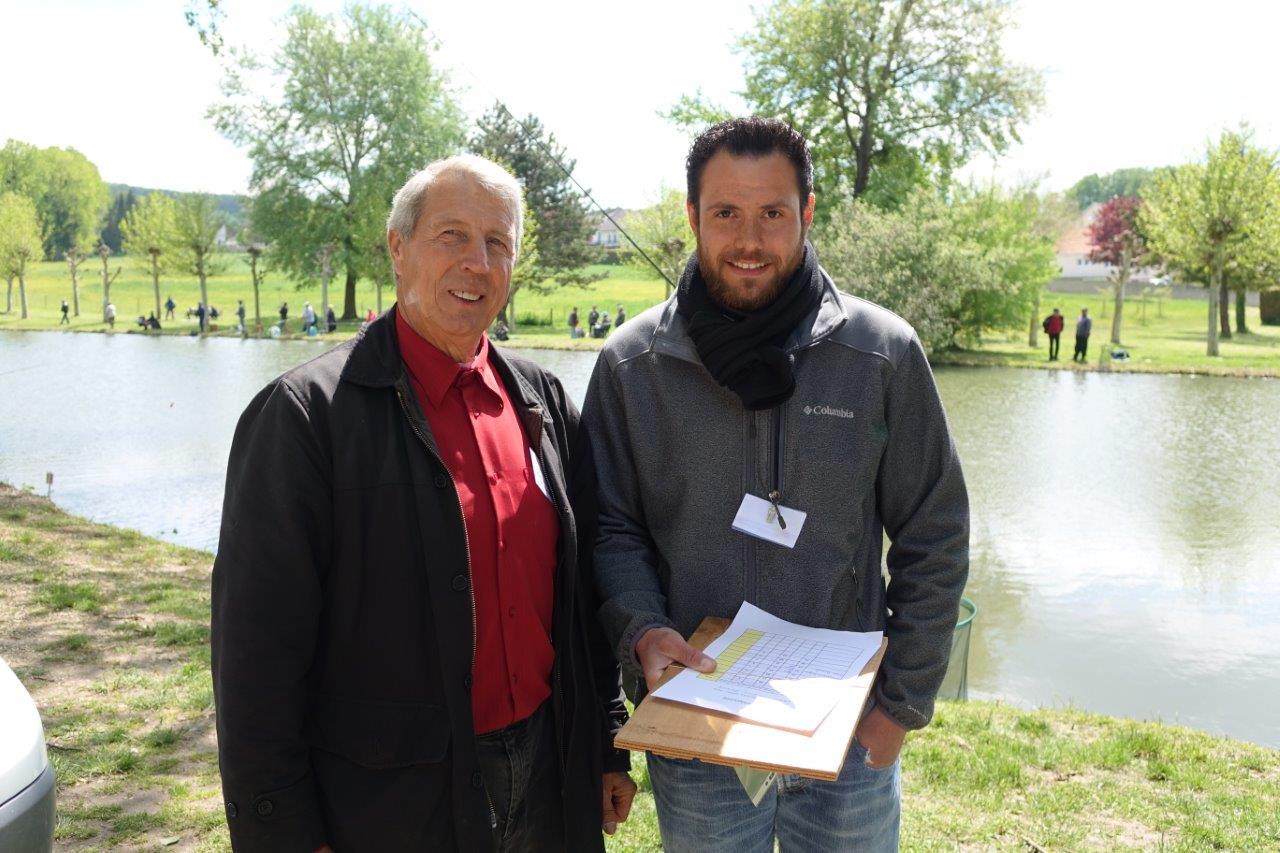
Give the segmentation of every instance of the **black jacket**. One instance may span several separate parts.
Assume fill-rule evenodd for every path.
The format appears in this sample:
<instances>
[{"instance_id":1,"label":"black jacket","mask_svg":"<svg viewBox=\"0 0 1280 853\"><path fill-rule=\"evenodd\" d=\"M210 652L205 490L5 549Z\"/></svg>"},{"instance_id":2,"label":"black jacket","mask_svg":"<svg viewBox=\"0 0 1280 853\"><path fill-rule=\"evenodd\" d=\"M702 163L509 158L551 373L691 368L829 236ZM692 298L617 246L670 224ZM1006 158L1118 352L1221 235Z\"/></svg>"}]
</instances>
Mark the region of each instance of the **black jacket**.
<instances>
[{"instance_id":1,"label":"black jacket","mask_svg":"<svg viewBox=\"0 0 1280 853\"><path fill-rule=\"evenodd\" d=\"M470 692L474 631L468 556L460 505L450 473L441 461L401 361L391 309L356 338L283 375L255 396L238 423L231 450L219 546L212 577L212 663L223 790L233 845L237 851L311 851L326 841L338 851L481 850L493 845L489 810L474 746ZM537 453L561 522L552 643L556 649L552 697L560 743L568 849L601 850L601 771L627 769L627 754L611 749L611 735L625 718L616 666L600 633L588 571L595 520L591 455L575 409L556 378L532 363L493 348L493 359Z\"/></svg>"}]
</instances>

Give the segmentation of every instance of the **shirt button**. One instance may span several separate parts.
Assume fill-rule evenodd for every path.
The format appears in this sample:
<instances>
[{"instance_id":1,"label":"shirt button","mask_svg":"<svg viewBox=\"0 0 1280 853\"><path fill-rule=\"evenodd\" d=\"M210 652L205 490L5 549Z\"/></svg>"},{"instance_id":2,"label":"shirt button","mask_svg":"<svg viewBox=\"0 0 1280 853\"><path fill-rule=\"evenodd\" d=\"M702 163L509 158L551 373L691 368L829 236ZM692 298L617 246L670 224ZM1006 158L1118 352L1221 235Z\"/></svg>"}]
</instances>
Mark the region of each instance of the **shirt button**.
<instances>
[{"instance_id":1,"label":"shirt button","mask_svg":"<svg viewBox=\"0 0 1280 853\"><path fill-rule=\"evenodd\" d=\"M505 541L500 539L497 544L500 551L505 551Z\"/></svg>"},{"instance_id":2,"label":"shirt button","mask_svg":"<svg viewBox=\"0 0 1280 853\"><path fill-rule=\"evenodd\" d=\"M484 786L483 775L479 772L474 772L471 780L472 788L480 789Z\"/></svg>"},{"instance_id":3,"label":"shirt button","mask_svg":"<svg viewBox=\"0 0 1280 853\"><path fill-rule=\"evenodd\" d=\"M514 619L516 616L516 609L514 606L509 608L509 617Z\"/></svg>"},{"instance_id":4,"label":"shirt button","mask_svg":"<svg viewBox=\"0 0 1280 853\"><path fill-rule=\"evenodd\" d=\"M481 413L478 411L473 411L473 417L477 419L479 418Z\"/></svg>"},{"instance_id":5,"label":"shirt button","mask_svg":"<svg viewBox=\"0 0 1280 853\"><path fill-rule=\"evenodd\" d=\"M490 473L488 476L489 482L492 484L496 484L498 480L496 473Z\"/></svg>"},{"instance_id":6,"label":"shirt button","mask_svg":"<svg viewBox=\"0 0 1280 853\"><path fill-rule=\"evenodd\" d=\"M466 589L468 584L466 576L460 574L454 576L451 582L452 589L460 592Z\"/></svg>"},{"instance_id":7,"label":"shirt button","mask_svg":"<svg viewBox=\"0 0 1280 853\"><path fill-rule=\"evenodd\" d=\"M274 810L274 806L272 801L268 799L260 800L256 805L256 810L258 815L265 817L270 816Z\"/></svg>"},{"instance_id":8,"label":"shirt button","mask_svg":"<svg viewBox=\"0 0 1280 853\"><path fill-rule=\"evenodd\" d=\"M228 818L234 819L238 814L238 809L236 803L232 802L225 802L225 811Z\"/></svg>"}]
</instances>

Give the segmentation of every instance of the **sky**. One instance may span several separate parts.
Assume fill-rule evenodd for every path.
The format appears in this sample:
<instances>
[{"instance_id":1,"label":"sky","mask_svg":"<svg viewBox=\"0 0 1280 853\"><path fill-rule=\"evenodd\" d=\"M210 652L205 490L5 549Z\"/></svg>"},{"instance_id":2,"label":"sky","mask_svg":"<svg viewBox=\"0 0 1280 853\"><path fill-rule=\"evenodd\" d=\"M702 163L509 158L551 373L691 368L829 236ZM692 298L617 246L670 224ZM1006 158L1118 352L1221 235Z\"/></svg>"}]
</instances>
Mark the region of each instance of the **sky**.
<instances>
[{"instance_id":1,"label":"sky","mask_svg":"<svg viewBox=\"0 0 1280 853\"><path fill-rule=\"evenodd\" d=\"M448 70L466 111L475 118L499 97L518 115L536 114L577 161L575 175L604 206L638 207L655 201L663 185L681 187L688 137L659 115L683 95L700 90L712 100L732 106L742 82L742 60L732 45L754 22L750 3L733 0L657 0L629 5L575 0L523 3L476 0L450 4L416 1L405 4L423 16L439 44L437 61ZM1280 7L1243 0L1139 2L1135 0L1023 0L1004 43L1011 59L1044 70L1046 106L1023 130L1022 141L997 159L979 157L966 168L967 175L1009 183L1036 180L1047 189L1065 189L1085 174L1192 161L1222 129L1249 122L1260 144L1280 148L1280 53L1272 49ZM78 149L97 165L105 181L186 191L245 193L251 165L243 152L218 134L204 113L220 96L221 67L182 19L186 0L0 0L0 31L7 35L0 57L0 137ZM279 41L289 3L282 0L224 0L226 41L267 54ZM342 2L315 0L307 5L324 14L341 10Z\"/></svg>"}]
</instances>

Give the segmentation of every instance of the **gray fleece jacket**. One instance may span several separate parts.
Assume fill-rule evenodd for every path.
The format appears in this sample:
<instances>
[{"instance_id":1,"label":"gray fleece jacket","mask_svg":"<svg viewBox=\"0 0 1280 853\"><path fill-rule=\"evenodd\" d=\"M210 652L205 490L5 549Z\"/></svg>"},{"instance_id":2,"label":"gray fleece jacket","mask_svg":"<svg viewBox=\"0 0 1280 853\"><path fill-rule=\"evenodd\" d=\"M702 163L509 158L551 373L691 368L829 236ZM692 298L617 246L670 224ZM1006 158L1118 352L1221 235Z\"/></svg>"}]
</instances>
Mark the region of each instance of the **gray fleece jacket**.
<instances>
[{"instance_id":1,"label":"gray fleece jacket","mask_svg":"<svg viewBox=\"0 0 1280 853\"><path fill-rule=\"evenodd\" d=\"M838 292L826 273L822 303L793 333L786 350L794 356L796 391L789 401L770 411L750 412L702 366L673 298L639 315L610 337L593 373L582 414L598 465L600 518L594 562L603 623L623 667L628 694L637 701L645 688L634 654L635 641L649 628L668 625L688 637L705 616L733 617L744 599L784 619L815 627L887 633L888 646L873 700L909 730L927 725L946 668L959 600L968 572L969 513L965 484L936 386L919 340L906 322L883 308ZM763 498L777 488L781 505L808 513L794 550L733 531L731 525L746 491ZM880 568L884 535L889 537L887 588Z\"/></svg>"}]
</instances>

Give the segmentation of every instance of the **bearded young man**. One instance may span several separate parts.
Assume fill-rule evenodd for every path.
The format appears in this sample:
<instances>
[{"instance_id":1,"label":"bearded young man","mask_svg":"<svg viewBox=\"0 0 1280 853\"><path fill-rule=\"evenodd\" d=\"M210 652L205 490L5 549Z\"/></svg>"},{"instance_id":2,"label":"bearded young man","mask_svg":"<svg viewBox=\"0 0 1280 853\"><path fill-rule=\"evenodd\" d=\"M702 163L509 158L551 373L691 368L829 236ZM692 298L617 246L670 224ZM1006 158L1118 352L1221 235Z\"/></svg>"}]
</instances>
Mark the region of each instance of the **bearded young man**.
<instances>
[{"instance_id":1,"label":"bearded young man","mask_svg":"<svg viewBox=\"0 0 1280 853\"><path fill-rule=\"evenodd\" d=\"M664 846L667 851L773 851L775 838L785 850L895 850L900 811L899 753L906 731L927 725L945 669L968 562L968 503L960 466L924 350L908 323L877 306L838 292L806 239L814 210L811 158L804 138L780 121L751 117L715 125L695 140L687 160L687 213L698 243L672 298L628 322L604 346L583 409L599 472L599 531L594 558L603 622L621 663L628 692L637 702L672 662L711 672L715 662L684 642L705 616L731 617L745 600L787 620L815 627L887 633L888 647L873 694L837 782L782 776L754 808L731 767L647 756ZM793 548L731 529L748 496L801 527ZM889 536L887 588L881 573L882 538Z\"/></svg>"}]
</instances>

